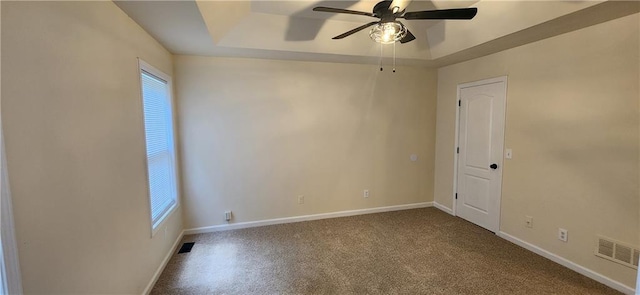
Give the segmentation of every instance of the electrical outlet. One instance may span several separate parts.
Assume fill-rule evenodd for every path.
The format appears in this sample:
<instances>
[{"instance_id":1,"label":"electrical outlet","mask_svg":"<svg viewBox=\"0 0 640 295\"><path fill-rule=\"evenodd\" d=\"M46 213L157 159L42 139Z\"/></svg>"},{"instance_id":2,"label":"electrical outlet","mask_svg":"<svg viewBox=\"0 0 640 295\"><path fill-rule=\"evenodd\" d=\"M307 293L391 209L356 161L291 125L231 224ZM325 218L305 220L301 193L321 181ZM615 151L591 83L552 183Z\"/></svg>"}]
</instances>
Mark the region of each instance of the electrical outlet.
<instances>
[{"instance_id":1,"label":"electrical outlet","mask_svg":"<svg viewBox=\"0 0 640 295\"><path fill-rule=\"evenodd\" d=\"M369 196L369 190L367 189L365 189L363 194L364 198L368 198Z\"/></svg>"},{"instance_id":2,"label":"electrical outlet","mask_svg":"<svg viewBox=\"0 0 640 295\"><path fill-rule=\"evenodd\" d=\"M568 231L566 229L560 228L558 230L558 239L564 242L568 242Z\"/></svg>"},{"instance_id":3,"label":"electrical outlet","mask_svg":"<svg viewBox=\"0 0 640 295\"><path fill-rule=\"evenodd\" d=\"M525 219L526 227L529 228L533 228L533 217L530 216L526 216L526 221Z\"/></svg>"},{"instance_id":4,"label":"electrical outlet","mask_svg":"<svg viewBox=\"0 0 640 295\"><path fill-rule=\"evenodd\" d=\"M232 216L232 211L225 211L225 219L226 221L230 221Z\"/></svg>"},{"instance_id":5,"label":"electrical outlet","mask_svg":"<svg viewBox=\"0 0 640 295\"><path fill-rule=\"evenodd\" d=\"M298 198L298 204L304 204L304 195L299 195Z\"/></svg>"}]
</instances>

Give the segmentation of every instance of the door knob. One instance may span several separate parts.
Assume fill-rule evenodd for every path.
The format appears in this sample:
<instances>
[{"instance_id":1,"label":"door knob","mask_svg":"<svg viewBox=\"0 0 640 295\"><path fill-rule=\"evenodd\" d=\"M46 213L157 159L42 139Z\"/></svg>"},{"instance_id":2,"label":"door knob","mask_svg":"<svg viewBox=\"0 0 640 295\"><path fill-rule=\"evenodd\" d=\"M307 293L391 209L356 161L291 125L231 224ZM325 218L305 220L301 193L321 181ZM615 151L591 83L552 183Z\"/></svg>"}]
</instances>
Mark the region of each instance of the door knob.
<instances>
[{"instance_id":1,"label":"door knob","mask_svg":"<svg viewBox=\"0 0 640 295\"><path fill-rule=\"evenodd\" d=\"M498 165L495 163L494 163L490 165L490 168L494 170L498 168Z\"/></svg>"}]
</instances>

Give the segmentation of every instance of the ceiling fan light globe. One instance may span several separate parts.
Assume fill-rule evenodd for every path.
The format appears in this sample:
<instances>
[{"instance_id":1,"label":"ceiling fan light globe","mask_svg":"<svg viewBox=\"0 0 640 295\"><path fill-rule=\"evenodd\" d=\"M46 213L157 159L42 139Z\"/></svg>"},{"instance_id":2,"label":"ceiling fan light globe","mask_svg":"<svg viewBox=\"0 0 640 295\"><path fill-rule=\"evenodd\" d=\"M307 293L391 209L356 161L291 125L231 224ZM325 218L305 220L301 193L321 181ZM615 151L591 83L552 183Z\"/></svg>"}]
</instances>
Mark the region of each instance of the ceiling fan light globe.
<instances>
[{"instance_id":1,"label":"ceiling fan light globe","mask_svg":"<svg viewBox=\"0 0 640 295\"><path fill-rule=\"evenodd\" d=\"M393 21L395 22L389 22L379 23L374 26L371 30L369 34L372 40L379 43L386 44L392 44L406 36L407 30L405 26L399 22Z\"/></svg>"}]
</instances>

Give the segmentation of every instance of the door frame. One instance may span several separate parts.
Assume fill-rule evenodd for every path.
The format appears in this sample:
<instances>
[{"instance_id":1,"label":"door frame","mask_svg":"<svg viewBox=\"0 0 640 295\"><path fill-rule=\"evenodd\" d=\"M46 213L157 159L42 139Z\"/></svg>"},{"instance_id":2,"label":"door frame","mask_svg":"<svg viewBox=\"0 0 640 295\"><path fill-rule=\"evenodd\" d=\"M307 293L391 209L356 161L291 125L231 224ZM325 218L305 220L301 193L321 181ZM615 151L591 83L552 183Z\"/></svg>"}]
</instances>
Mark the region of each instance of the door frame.
<instances>
[{"instance_id":1,"label":"door frame","mask_svg":"<svg viewBox=\"0 0 640 295\"><path fill-rule=\"evenodd\" d=\"M457 216L457 201L456 197L458 186L458 161L459 155L457 152L459 142L460 124L460 114L461 108L456 106L455 129L455 134L453 150L454 154L453 184L452 205L452 210L453 216ZM502 132L503 138L503 149L502 154L504 160L504 135L506 127L506 113L507 109L506 107L508 83L507 75L502 76L458 84L457 86L456 99L456 104L458 104L461 99L460 94L462 88L471 87L495 83L504 82L505 87L504 114L505 118ZM501 178L500 197L498 200L498 207L501 208L502 188L502 180ZM500 231L500 223L498 221L498 229L496 230L496 234ZM501 213L499 209L498 216L498 220L500 221ZM499 175L503 178L503 172Z\"/></svg>"}]
</instances>

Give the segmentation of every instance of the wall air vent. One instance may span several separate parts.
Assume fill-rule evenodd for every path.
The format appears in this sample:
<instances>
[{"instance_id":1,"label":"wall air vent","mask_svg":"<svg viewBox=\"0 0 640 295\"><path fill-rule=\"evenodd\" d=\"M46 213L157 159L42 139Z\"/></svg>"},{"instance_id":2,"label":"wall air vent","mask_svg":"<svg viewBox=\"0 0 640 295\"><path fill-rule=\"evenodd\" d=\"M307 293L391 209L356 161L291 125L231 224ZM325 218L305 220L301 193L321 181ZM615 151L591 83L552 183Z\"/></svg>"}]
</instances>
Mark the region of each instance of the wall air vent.
<instances>
[{"instance_id":1,"label":"wall air vent","mask_svg":"<svg viewBox=\"0 0 640 295\"><path fill-rule=\"evenodd\" d=\"M638 262L640 254L640 250L636 249L629 245L603 236L599 236L597 246L595 251L595 255L605 259L613 261L638 270Z\"/></svg>"}]
</instances>

